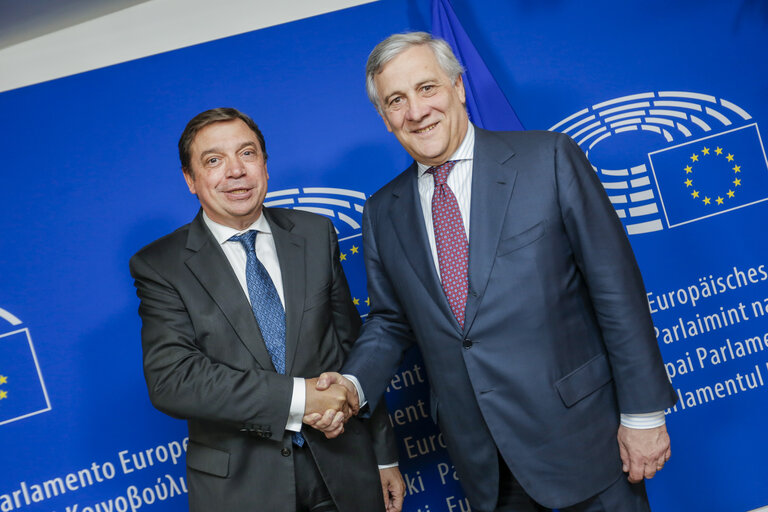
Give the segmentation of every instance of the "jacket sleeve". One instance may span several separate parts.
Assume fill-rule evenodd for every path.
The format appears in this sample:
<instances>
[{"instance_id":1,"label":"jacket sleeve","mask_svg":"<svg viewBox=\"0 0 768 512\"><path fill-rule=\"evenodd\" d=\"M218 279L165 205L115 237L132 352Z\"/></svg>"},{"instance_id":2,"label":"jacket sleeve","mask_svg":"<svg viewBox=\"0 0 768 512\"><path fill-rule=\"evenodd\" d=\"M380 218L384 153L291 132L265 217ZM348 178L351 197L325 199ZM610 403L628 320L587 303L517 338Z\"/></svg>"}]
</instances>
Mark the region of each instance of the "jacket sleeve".
<instances>
[{"instance_id":1,"label":"jacket sleeve","mask_svg":"<svg viewBox=\"0 0 768 512\"><path fill-rule=\"evenodd\" d=\"M359 381L369 405L375 409L382 398L386 388L401 362L406 351L412 347L415 342L413 334L393 285L383 268L379 253L376 227L376 208L371 197L366 205L363 214L363 241L367 281L367 288L371 303L368 317L344 367L343 373L354 375Z\"/></svg>"},{"instance_id":2,"label":"jacket sleeve","mask_svg":"<svg viewBox=\"0 0 768 512\"><path fill-rule=\"evenodd\" d=\"M334 325L345 354L348 354L359 333L361 324L359 314L352 301L347 281L340 261L337 237L332 225L329 221L329 233L332 256L333 273L332 298ZM378 465L388 465L398 462L397 444L391 424L389 420L385 401L383 399L378 405L370 417L364 420L370 432Z\"/></svg>"},{"instance_id":3,"label":"jacket sleeve","mask_svg":"<svg viewBox=\"0 0 768 512\"><path fill-rule=\"evenodd\" d=\"M675 403L676 397L667 377L654 331L642 278L624 229L591 165L582 151L570 137L559 135L555 143L555 170L562 217L576 263L586 282L589 294L602 334L615 382L620 412L626 414L654 412L668 408Z\"/></svg>"},{"instance_id":4,"label":"jacket sleeve","mask_svg":"<svg viewBox=\"0 0 768 512\"><path fill-rule=\"evenodd\" d=\"M282 433L287 422L293 385L291 377L256 368L246 362L241 365L234 361L215 360L201 349L199 336L210 338L228 331L211 329L203 334L196 332L191 311L193 298L183 296L168 274L157 269L140 253L131 258L130 267L140 301L139 314L142 320L142 339L144 372L151 401L160 411L177 418L202 420L216 422L234 429L276 433ZM270 435L262 436L279 441L282 435Z\"/></svg>"}]
</instances>

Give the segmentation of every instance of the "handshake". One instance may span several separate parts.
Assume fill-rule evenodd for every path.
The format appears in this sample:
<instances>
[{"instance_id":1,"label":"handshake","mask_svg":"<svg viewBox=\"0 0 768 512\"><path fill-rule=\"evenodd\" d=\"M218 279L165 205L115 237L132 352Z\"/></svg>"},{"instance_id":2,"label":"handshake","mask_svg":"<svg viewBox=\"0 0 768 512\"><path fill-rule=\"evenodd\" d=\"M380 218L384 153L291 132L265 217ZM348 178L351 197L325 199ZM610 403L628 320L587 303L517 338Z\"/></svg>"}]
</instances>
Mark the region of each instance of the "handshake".
<instances>
[{"instance_id":1,"label":"handshake","mask_svg":"<svg viewBox=\"0 0 768 512\"><path fill-rule=\"evenodd\" d=\"M360 406L358 394L355 385L339 373L327 372L316 378L305 380L306 399L303 423L323 432L327 438L335 438L344 432L344 424L354 415L358 413Z\"/></svg>"}]
</instances>

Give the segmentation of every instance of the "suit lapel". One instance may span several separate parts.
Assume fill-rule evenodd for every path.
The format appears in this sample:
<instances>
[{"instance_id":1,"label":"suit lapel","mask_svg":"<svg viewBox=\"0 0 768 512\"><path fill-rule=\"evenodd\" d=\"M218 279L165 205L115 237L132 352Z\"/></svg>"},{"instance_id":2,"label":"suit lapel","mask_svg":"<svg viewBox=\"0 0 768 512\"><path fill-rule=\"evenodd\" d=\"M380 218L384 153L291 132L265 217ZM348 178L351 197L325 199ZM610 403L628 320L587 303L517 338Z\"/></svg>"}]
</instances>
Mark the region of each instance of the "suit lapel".
<instances>
[{"instance_id":1,"label":"suit lapel","mask_svg":"<svg viewBox=\"0 0 768 512\"><path fill-rule=\"evenodd\" d=\"M405 256L429 294L435 301L444 314L451 320L458 332L459 324L455 319L443 290L434 262L430 247L419 195L417 181L417 165L415 161L406 172L404 178L393 191L393 201L389 213L395 232Z\"/></svg>"},{"instance_id":2,"label":"suit lapel","mask_svg":"<svg viewBox=\"0 0 768 512\"><path fill-rule=\"evenodd\" d=\"M265 209L264 212L270 224L281 270L284 295L286 320L286 374L290 375L298 345L300 328L303 314L306 289L306 281L305 274L307 267L305 260L305 238L292 233L293 223L285 217L281 215L279 210L271 210Z\"/></svg>"},{"instance_id":3,"label":"suit lapel","mask_svg":"<svg viewBox=\"0 0 768 512\"><path fill-rule=\"evenodd\" d=\"M190 226L186 248L194 252L186 261L186 265L217 304L243 343L262 368L275 370L248 301L243 293L233 293L233 290L240 290L241 286L221 249L205 225L200 212Z\"/></svg>"},{"instance_id":4,"label":"suit lapel","mask_svg":"<svg viewBox=\"0 0 768 512\"><path fill-rule=\"evenodd\" d=\"M476 315L490 275L507 209L517 173L511 168L509 160L515 155L512 148L491 132L476 127L472 182L472 195L470 219L469 266L469 291L465 317L465 333L469 330Z\"/></svg>"}]
</instances>

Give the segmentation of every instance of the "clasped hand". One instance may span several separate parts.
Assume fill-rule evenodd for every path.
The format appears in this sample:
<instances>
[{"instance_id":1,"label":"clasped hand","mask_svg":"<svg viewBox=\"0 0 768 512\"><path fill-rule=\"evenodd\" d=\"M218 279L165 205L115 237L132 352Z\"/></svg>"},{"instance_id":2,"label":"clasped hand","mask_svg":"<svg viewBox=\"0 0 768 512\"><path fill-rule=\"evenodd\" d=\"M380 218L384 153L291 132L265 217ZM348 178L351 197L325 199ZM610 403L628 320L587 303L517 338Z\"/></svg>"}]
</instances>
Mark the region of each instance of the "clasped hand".
<instances>
[{"instance_id":1,"label":"clasped hand","mask_svg":"<svg viewBox=\"0 0 768 512\"><path fill-rule=\"evenodd\" d=\"M352 416L357 414L359 410L359 400L356 389L353 383L338 373L332 372L327 372L314 379L305 379L306 393L305 412L303 423L323 432L327 438L334 438L344 432L344 425Z\"/></svg>"}]
</instances>

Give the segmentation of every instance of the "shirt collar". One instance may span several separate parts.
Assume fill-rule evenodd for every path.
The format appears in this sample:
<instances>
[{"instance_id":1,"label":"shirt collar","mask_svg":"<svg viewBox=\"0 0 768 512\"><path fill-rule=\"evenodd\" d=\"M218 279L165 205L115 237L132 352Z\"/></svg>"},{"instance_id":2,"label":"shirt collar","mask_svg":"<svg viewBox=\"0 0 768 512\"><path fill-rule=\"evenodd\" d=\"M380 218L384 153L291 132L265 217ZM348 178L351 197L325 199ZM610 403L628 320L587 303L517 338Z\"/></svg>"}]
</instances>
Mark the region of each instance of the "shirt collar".
<instances>
[{"instance_id":1,"label":"shirt collar","mask_svg":"<svg viewBox=\"0 0 768 512\"><path fill-rule=\"evenodd\" d=\"M464 161L469 160L473 160L474 145L475 137L475 130L473 125L470 121L468 124L467 132L463 140L460 145L449 160ZM418 176L421 177L431 166L420 163L417 162L418 168Z\"/></svg>"},{"instance_id":2,"label":"shirt collar","mask_svg":"<svg viewBox=\"0 0 768 512\"><path fill-rule=\"evenodd\" d=\"M271 228L262 211L262 212L258 219L251 225L245 229L239 230L217 223L210 219L203 210L203 220L219 244L223 244L229 240L232 236L241 234L251 230L255 230L261 233L267 233L271 234Z\"/></svg>"}]
</instances>

